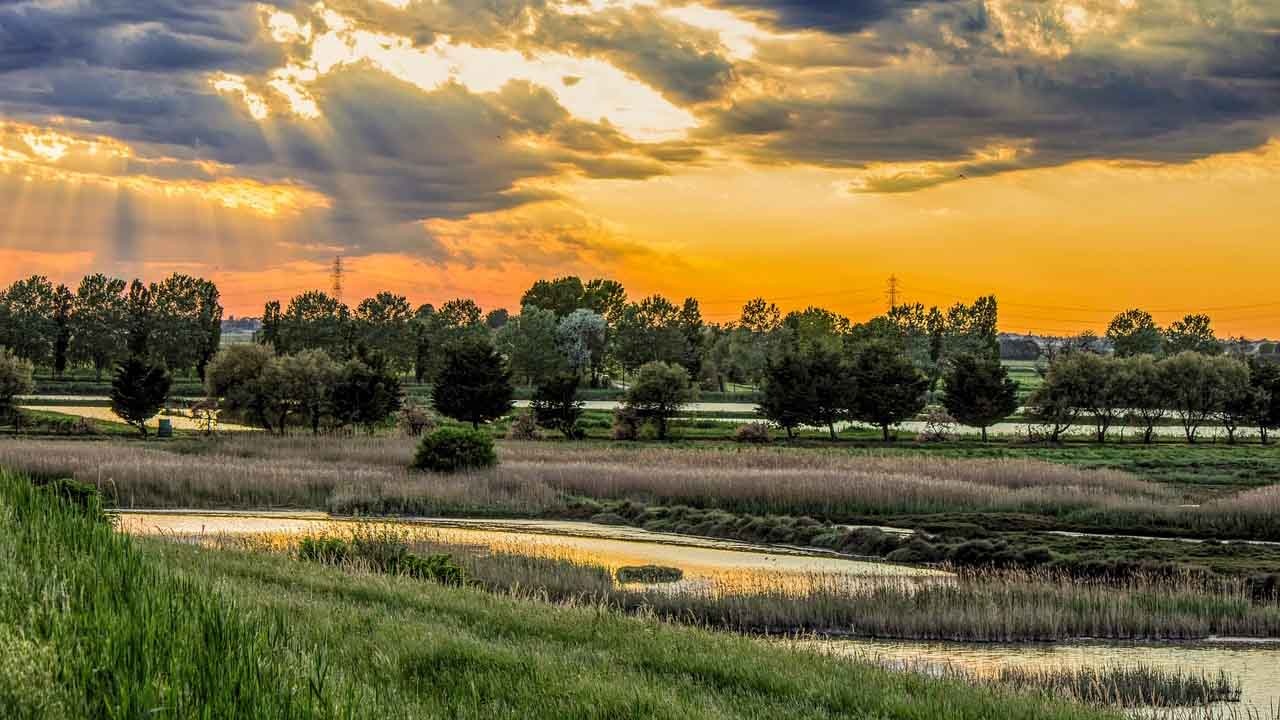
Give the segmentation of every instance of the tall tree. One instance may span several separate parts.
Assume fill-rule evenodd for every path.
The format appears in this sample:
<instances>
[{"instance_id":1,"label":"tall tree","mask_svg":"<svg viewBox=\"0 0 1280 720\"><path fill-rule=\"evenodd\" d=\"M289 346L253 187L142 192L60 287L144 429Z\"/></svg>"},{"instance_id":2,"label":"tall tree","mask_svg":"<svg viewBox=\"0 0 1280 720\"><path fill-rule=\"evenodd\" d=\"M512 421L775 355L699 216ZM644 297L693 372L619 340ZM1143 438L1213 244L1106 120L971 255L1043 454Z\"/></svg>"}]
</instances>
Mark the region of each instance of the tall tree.
<instances>
[{"instance_id":1,"label":"tall tree","mask_svg":"<svg viewBox=\"0 0 1280 720\"><path fill-rule=\"evenodd\" d=\"M271 346L275 352L284 352L280 331L283 320L283 314L280 302L276 300L265 303L261 326L257 340L261 344Z\"/></svg>"},{"instance_id":2,"label":"tall tree","mask_svg":"<svg viewBox=\"0 0 1280 720\"><path fill-rule=\"evenodd\" d=\"M569 362L557 347L559 322L553 311L532 305L523 306L521 314L510 320L496 335L495 342L497 349L505 355L512 374L522 379L527 385L535 385L547 378L566 370Z\"/></svg>"},{"instance_id":3,"label":"tall tree","mask_svg":"<svg viewBox=\"0 0 1280 720\"><path fill-rule=\"evenodd\" d=\"M83 362L92 366L98 379L123 355L123 345L126 335L126 308L124 294L127 284L123 279L111 278L101 274L93 274L83 278L76 292L71 315L72 357L79 362Z\"/></svg>"},{"instance_id":4,"label":"tall tree","mask_svg":"<svg viewBox=\"0 0 1280 720\"><path fill-rule=\"evenodd\" d=\"M699 377L705 352L705 326L700 310L698 301L693 298L686 298L683 303L677 319L678 330L682 338L683 344L681 355L679 362L693 378Z\"/></svg>"},{"instance_id":5,"label":"tall tree","mask_svg":"<svg viewBox=\"0 0 1280 720\"><path fill-rule=\"evenodd\" d=\"M890 440L890 427L914 416L925 407L929 381L927 377L896 349L884 343L872 342L855 349L850 364L850 372L856 391L852 411L853 418L881 427L884 441Z\"/></svg>"},{"instance_id":6,"label":"tall tree","mask_svg":"<svg viewBox=\"0 0 1280 720\"><path fill-rule=\"evenodd\" d=\"M1154 441L1155 427L1167 414L1172 403L1170 389L1166 383L1166 377L1153 355L1140 355L1120 359L1128 366L1125 374L1128 379L1126 404L1132 417L1136 419L1142 429L1144 444L1150 444Z\"/></svg>"},{"instance_id":7,"label":"tall tree","mask_svg":"<svg viewBox=\"0 0 1280 720\"><path fill-rule=\"evenodd\" d=\"M1186 351L1196 352L1207 355L1220 355L1223 350L1223 344L1216 336L1212 329L1211 320L1206 314L1188 314L1183 318L1170 324L1164 332L1165 351L1171 355Z\"/></svg>"},{"instance_id":8,"label":"tall tree","mask_svg":"<svg viewBox=\"0 0 1280 720\"><path fill-rule=\"evenodd\" d=\"M563 318L583 305L585 288L580 278L573 276L565 276L549 280L538 280L525 292L521 299L521 308L532 306L550 311L558 318Z\"/></svg>"},{"instance_id":9,"label":"tall tree","mask_svg":"<svg viewBox=\"0 0 1280 720\"><path fill-rule=\"evenodd\" d=\"M185 274L175 273L156 285L153 292L153 329L149 348L152 356L161 360L171 372L180 373L194 368L201 363L208 348L207 322L202 307L204 303L205 281ZM216 314L220 321L221 313L220 307Z\"/></svg>"},{"instance_id":10,"label":"tall tree","mask_svg":"<svg viewBox=\"0 0 1280 720\"><path fill-rule=\"evenodd\" d=\"M40 366L51 366L57 331L55 319L57 301L55 287L45 276L34 275L28 278L15 282L0 295L0 345L7 346L17 356Z\"/></svg>"},{"instance_id":11,"label":"tall tree","mask_svg":"<svg viewBox=\"0 0 1280 720\"><path fill-rule=\"evenodd\" d=\"M1145 354L1158 355L1162 354L1163 335L1150 313L1139 309L1129 309L1115 316L1108 326L1106 337L1112 344L1116 355L1123 357Z\"/></svg>"},{"instance_id":12,"label":"tall tree","mask_svg":"<svg viewBox=\"0 0 1280 720\"><path fill-rule=\"evenodd\" d=\"M681 309L660 295L654 295L635 303L627 305L621 312L613 331L614 356L625 370L632 371L649 362L681 363L685 356L686 344L681 325Z\"/></svg>"},{"instance_id":13,"label":"tall tree","mask_svg":"<svg viewBox=\"0 0 1280 720\"><path fill-rule=\"evenodd\" d=\"M608 326L604 317L592 310L580 308L565 316L560 322L556 331L556 342L561 354L565 357L570 369L581 375L598 367L597 360L602 359L606 348Z\"/></svg>"},{"instance_id":14,"label":"tall tree","mask_svg":"<svg viewBox=\"0 0 1280 720\"><path fill-rule=\"evenodd\" d=\"M325 415L334 411L335 390L346 368L336 363L324 350L312 349L289 355L272 358L265 382L274 386L273 391L280 402L276 403L277 415L277 426L283 432L290 414L301 416L314 435L318 435ZM380 393L379 388L373 387L373 393Z\"/></svg>"},{"instance_id":15,"label":"tall tree","mask_svg":"<svg viewBox=\"0 0 1280 720\"><path fill-rule=\"evenodd\" d=\"M396 372L406 372L413 367L416 350L411 323L414 317L413 308L404 296L385 291L362 301L357 307L355 314L356 336L368 349L384 354Z\"/></svg>"},{"instance_id":16,"label":"tall tree","mask_svg":"<svg viewBox=\"0 0 1280 720\"><path fill-rule=\"evenodd\" d=\"M54 292L53 319L54 331L53 354L53 370L56 377L61 378L64 374L70 359L73 328L72 317L74 302L74 297L66 286L59 284Z\"/></svg>"},{"instance_id":17,"label":"tall tree","mask_svg":"<svg viewBox=\"0 0 1280 720\"><path fill-rule=\"evenodd\" d=\"M139 279L134 279L130 284L125 303L126 327L126 347L128 356L136 358L148 358L151 353L152 338L154 327L154 286L144 285Z\"/></svg>"},{"instance_id":18,"label":"tall tree","mask_svg":"<svg viewBox=\"0 0 1280 720\"><path fill-rule=\"evenodd\" d=\"M942 403L950 415L965 425L980 428L982 441L987 442L987 428L1015 412L1018 406L1017 383L1009 377L1007 369L1000 361L985 355L979 356L964 354L950 358L944 377L944 392Z\"/></svg>"},{"instance_id":19,"label":"tall tree","mask_svg":"<svg viewBox=\"0 0 1280 720\"><path fill-rule=\"evenodd\" d=\"M306 349L323 349L332 357L340 359L349 357L352 353L353 343L350 309L334 298L320 291L309 291L292 298L282 317L279 330L280 344L277 353L290 354Z\"/></svg>"},{"instance_id":20,"label":"tall tree","mask_svg":"<svg viewBox=\"0 0 1280 720\"><path fill-rule=\"evenodd\" d=\"M203 381L208 364L220 349L221 341L223 308L220 302L220 293L216 285L210 281L199 278L197 289L197 300L196 321L200 330L196 361L197 376Z\"/></svg>"},{"instance_id":21,"label":"tall tree","mask_svg":"<svg viewBox=\"0 0 1280 720\"><path fill-rule=\"evenodd\" d=\"M789 342L776 353L766 359L762 388L762 394L758 412L768 420L784 428L789 438L794 438L795 429L806 422L816 401L814 384L810 381L808 364L794 342Z\"/></svg>"},{"instance_id":22,"label":"tall tree","mask_svg":"<svg viewBox=\"0 0 1280 720\"><path fill-rule=\"evenodd\" d=\"M1186 351L1162 360L1160 364L1165 386L1171 391L1169 397L1173 409L1181 424L1188 443L1195 443L1201 426L1219 412L1224 401L1224 383L1217 364L1209 357L1190 351Z\"/></svg>"},{"instance_id":23,"label":"tall tree","mask_svg":"<svg viewBox=\"0 0 1280 720\"><path fill-rule=\"evenodd\" d=\"M1055 382L1063 383L1070 388L1070 402L1093 417L1095 426L1095 440L1103 443L1112 425L1122 417L1128 406L1130 379L1125 371L1128 367L1116 359L1085 352L1067 354L1059 359L1055 367L1056 375Z\"/></svg>"},{"instance_id":24,"label":"tall tree","mask_svg":"<svg viewBox=\"0 0 1280 720\"><path fill-rule=\"evenodd\" d=\"M502 417L511 410L513 392L510 373L504 360L487 340L479 338L469 338L451 344L444 349L444 361L433 387L433 404L439 413L457 420L469 422L476 428L483 422L489 422Z\"/></svg>"},{"instance_id":25,"label":"tall tree","mask_svg":"<svg viewBox=\"0 0 1280 720\"><path fill-rule=\"evenodd\" d=\"M1259 429L1262 444L1268 443L1269 432L1280 427L1280 363L1252 357L1249 362L1251 382L1257 402L1254 421Z\"/></svg>"},{"instance_id":26,"label":"tall tree","mask_svg":"<svg viewBox=\"0 0 1280 720\"><path fill-rule=\"evenodd\" d=\"M595 278L585 284L581 307L604 317L610 326L615 325L621 313L627 302L627 296L624 286L617 281L601 278Z\"/></svg>"},{"instance_id":27,"label":"tall tree","mask_svg":"<svg viewBox=\"0 0 1280 720\"><path fill-rule=\"evenodd\" d=\"M854 375L842 360L842 354L836 350L817 344L803 357L808 370L807 375L812 387L807 394L810 402L805 418L805 423L817 427L827 427L832 440L838 439L837 423L851 419L857 402L857 389Z\"/></svg>"},{"instance_id":28,"label":"tall tree","mask_svg":"<svg viewBox=\"0 0 1280 720\"><path fill-rule=\"evenodd\" d=\"M146 423L162 409L168 397L171 385L170 376L163 366L150 364L138 357L131 357L119 366L113 379L110 394L111 408L115 414L137 429L143 437L147 437Z\"/></svg>"}]
</instances>

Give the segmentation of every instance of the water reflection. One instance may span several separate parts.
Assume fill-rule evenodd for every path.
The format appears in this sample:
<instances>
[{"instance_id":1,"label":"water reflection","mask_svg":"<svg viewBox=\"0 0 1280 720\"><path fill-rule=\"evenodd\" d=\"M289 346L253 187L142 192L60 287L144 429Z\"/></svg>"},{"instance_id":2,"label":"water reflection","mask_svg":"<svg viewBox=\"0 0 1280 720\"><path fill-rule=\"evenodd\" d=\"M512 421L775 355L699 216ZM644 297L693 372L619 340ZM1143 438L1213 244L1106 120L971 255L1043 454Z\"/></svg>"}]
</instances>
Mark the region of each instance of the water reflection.
<instances>
[{"instance_id":1,"label":"water reflection","mask_svg":"<svg viewBox=\"0 0 1280 720\"><path fill-rule=\"evenodd\" d=\"M950 667L982 675L992 674L1004 667L1016 667L1027 670L1045 670L1090 667L1097 668L1141 664L1164 670L1188 672L1215 678L1222 671L1240 681L1243 693L1240 703L1222 707L1229 717L1233 709L1243 718L1252 713L1263 718L1274 718L1280 709L1280 644L1256 641L1146 644L1105 642L1006 645L868 640L803 640L796 643L825 652L864 659L894 667L933 668L939 670Z\"/></svg>"},{"instance_id":2,"label":"water reflection","mask_svg":"<svg viewBox=\"0 0 1280 720\"><path fill-rule=\"evenodd\" d=\"M865 590L888 583L899 584L919 580L946 581L949 575L936 571L735 542L651 532L635 528L599 525L583 522L522 520L457 520L417 519L383 523L405 533L410 541L431 545L465 546L476 550L569 560L579 564L603 566L613 572L624 566L655 565L680 568L685 576L680 582L656 586L666 591L695 591L719 594L752 591L803 593L820 586ZM258 536L272 545L284 545L294 536L351 532L354 522L330 518L320 513L252 513L122 512L120 529L137 534L158 534L188 538L224 536Z\"/></svg>"}]
</instances>

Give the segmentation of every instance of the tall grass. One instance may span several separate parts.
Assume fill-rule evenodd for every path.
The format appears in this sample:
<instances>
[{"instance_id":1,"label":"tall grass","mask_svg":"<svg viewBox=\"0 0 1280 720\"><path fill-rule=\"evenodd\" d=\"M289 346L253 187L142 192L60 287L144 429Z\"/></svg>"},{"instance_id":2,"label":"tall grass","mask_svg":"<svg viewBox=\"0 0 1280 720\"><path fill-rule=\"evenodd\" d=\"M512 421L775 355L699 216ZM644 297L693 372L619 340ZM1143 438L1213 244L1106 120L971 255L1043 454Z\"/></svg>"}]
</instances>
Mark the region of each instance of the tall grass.
<instances>
[{"instance_id":1,"label":"tall grass","mask_svg":"<svg viewBox=\"0 0 1280 720\"><path fill-rule=\"evenodd\" d=\"M107 524L60 501L21 478L0 471L0 666L0 717L118 718L147 717L327 718L348 715L360 699L327 684L324 651L297 641L283 613L265 613L213 596L197 582L150 564Z\"/></svg>"},{"instance_id":2,"label":"tall grass","mask_svg":"<svg viewBox=\"0 0 1280 720\"><path fill-rule=\"evenodd\" d=\"M0 443L0 464L41 475L70 476L103 488L112 502L127 507L307 507L346 513L384 514L563 515L571 497L687 505L742 514L808 516L835 523L879 522L931 516L969 516L972 522L1003 523L1038 518L1031 526L1280 540L1279 490L1264 488L1189 509L1175 490L1113 470L1088 470L1023 459L959 459L903 455L854 455L818 450L630 448L550 443L510 443L500 446L501 465L494 470L446 476L408 472L413 442L403 438L332 438L244 436L213 442L171 446L182 453L139 444L18 441Z\"/></svg>"},{"instance_id":3,"label":"tall grass","mask_svg":"<svg viewBox=\"0 0 1280 720\"><path fill-rule=\"evenodd\" d=\"M1113 714L1043 698L1025 698L764 645L757 642L619 616L602 607L558 608L395 576L354 575L314 563L130 539L11 475L0 478L0 718L454 718L496 720L784 717L806 719L873 717L1039 720L1116 720Z\"/></svg>"}]
</instances>

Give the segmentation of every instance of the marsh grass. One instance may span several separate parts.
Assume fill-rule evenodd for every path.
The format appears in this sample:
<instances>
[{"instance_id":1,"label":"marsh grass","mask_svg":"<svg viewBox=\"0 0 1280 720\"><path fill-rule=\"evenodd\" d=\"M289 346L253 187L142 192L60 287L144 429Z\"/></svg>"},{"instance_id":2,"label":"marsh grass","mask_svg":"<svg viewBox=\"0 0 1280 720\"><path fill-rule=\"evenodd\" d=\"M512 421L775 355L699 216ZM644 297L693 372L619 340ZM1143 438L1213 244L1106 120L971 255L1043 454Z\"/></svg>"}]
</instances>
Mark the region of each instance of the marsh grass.
<instances>
[{"instance_id":1,"label":"marsh grass","mask_svg":"<svg viewBox=\"0 0 1280 720\"><path fill-rule=\"evenodd\" d=\"M911 660L885 664L892 668L934 676L958 679L975 686L990 685L1025 693L1046 693L1088 704L1132 708L1180 708L1239 702L1243 691L1239 679L1221 671L1214 675L1178 670L1169 670L1141 663L1105 665L1094 667L1027 668L1005 665L989 670L977 670L954 664Z\"/></svg>"},{"instance_id":2,"label":"marsh grass","mask_svg":"<svg viewBox=\"0 0 1280 720\"><path fill-rule=\"evenodd\" d=\"M408 471L414 440L395 437L274 437L247 435L210 441L166 444L16 440L0 443L0 464L44 477L70 477L99 487L115 506L233 508L305 507L345 514L453 515L579 517L575 507L585 502L629 501L662 506L680 505L746 516L799 516L830 523L925 525L958 520L1003 529L1063 529L1223 538L1280 540L1280 485L1257 488L1189 508L1177 489L1114 470L1077 468L1022 458L955 459L928 455L852 454L828 451L746 447L694 449L538 443L500 444L501 465L491 470L446 475Z\"/></svg>"}]
</instances>

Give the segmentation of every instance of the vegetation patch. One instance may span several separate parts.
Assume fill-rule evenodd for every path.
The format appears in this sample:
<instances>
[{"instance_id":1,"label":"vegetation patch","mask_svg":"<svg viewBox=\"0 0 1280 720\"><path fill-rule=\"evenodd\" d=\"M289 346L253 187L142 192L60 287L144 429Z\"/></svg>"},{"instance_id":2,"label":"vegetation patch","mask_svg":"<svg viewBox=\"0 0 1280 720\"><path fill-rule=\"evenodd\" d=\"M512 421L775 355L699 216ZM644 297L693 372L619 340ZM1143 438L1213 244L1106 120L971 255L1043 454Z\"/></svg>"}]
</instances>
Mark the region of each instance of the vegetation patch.
<instances>
[{"instance_id":1,"label":"vegetation patch","mask_svg":"<svg viewBox=\"0 0 1280 720\"><path fill-rule=\"evenodd\" d=\"M624 566L617 569L615 575L619 583L639 583L650 584L673 583L682 580L684 575L682 570L678 568L653 565L645 565L643 566Z\"/></svg>"}]
</instances>

